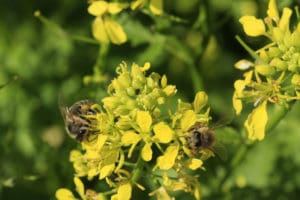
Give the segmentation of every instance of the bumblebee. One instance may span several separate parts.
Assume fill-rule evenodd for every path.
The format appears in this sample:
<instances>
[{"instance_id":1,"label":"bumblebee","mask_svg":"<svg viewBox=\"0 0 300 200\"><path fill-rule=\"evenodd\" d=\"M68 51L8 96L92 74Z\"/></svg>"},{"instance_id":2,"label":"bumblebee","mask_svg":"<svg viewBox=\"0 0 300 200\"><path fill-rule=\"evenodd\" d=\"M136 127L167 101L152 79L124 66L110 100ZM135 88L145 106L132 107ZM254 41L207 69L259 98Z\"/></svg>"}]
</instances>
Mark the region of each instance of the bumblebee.
<instances>
[{"instance_id":1,"label":"bumblebee","mask_svg":"<svg viewBox=\"0 0 300 200\"><path fill-rule=\"evenodd\" d=\"M93 101L86 99L88 100L82 100L75 103L72 106L68 107L65 106L60 108L64 119L66 130L69 136L74 139L80 142L87 138L92 134L98 132L93 122L95 119L92 118L87 116L96 115L99 111L98 109L91 107L95 104Z\"/></svg>"},{"instance_id":2,"label":"bumblebee","mask_svg":"<svg viewBox=\"0 0 300 200\"><path fill-rule=\"evenodd\" d=\"M222 160L226 160L227 159L227 155L225 147L221 144L217 142L214 131L212 128L210 128L202 123L197 122L196 124L191 127L188 131L188 136L186 136L187 147L191 150L192 154L196 155L197 154L202 150L209 150L218 155Z\"/></svg>"}]
</instances>

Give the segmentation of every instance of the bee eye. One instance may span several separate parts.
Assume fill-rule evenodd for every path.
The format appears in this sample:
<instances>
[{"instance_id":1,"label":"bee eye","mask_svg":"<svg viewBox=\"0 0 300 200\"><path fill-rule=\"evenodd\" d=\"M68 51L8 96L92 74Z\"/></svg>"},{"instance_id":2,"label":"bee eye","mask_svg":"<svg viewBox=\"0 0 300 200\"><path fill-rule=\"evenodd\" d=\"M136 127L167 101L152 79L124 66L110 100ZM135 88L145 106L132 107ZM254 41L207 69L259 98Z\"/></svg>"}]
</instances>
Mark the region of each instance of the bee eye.
<instances>
[{"instance_id":1,"label":"bee eye","mask_svg":"<svg viewBox=\"0 0 300 200\"><path fill-rule=\"evenodd\" d=\"M87 112L87 114L91 115L95 115L97 112L97 110L96 109L92 110L94 109L89 109Z\"/></svg>"},{"instance_id":2,"label":"bee eye","mask_svg":"<svg viewBox=\"0 0 300 200\"><path fill-rule=\"evenodd\" d=\"M79 134L82 135L87 131L83 129L79 131Z\"/></svg>"},{"instance_id":3,"label":"bee eye","mask_svg":"<svg viewBox=\"0 0 300 200\"><path fill-rule=\"evenodd\" d=\"M68 127L67 127L70 133L71 132L72 133L76 131L76 126L72 125L68 125Z\"/></svg>"}]
</instances>

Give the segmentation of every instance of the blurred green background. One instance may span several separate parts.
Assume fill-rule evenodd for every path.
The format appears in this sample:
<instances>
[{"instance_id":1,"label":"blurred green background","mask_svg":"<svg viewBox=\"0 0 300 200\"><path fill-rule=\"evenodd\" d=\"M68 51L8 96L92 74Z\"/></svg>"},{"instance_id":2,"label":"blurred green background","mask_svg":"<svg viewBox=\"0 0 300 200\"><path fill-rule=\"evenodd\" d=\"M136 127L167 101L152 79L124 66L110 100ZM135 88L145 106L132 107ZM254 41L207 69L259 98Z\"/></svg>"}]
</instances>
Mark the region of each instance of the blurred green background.
<instances>
[{"instance_id":1,"label":"blurred green background","mask_svg":"<svg viewBox=\"0 0 300 200\"><path fill-rule=\"evenodd\" d=\"M115 67L124 60L130 65L135 62L141 65L148 60L152 65L151 70L167 75L169 83L177 85L178 97L192 102L196 89L203 89L208 93L213 117L213 123L231 118L231 124L216 131L228 151L229 161L223 162L215 157L207 161L206 171L199 171L202 189L203 199L296 199L300 194L300 153L299 102L288 115L264 141L246 146L242 124L246 117L247 111L241 116L234 118L231 102L234 80L241 78L241 72L233 68L234 63L240 59L249 57L234 37L238 34L253 48L261 47L265 42L264 38L255 39L244 36L238 18L245 14L265 17L268 0L226 0L222 1L212 0L208 1L194 0L185 1L179 0L164 0L164 11L171 15L163 17L154 17L145 13L125 11L116 18L123 26L128 36L128 42L120 46L111 45L101 67L95 65L98 55L99 45L73 40L75 36L91 37L90 25L93 19L86 11L87 1L57 0L19 1L15 0L1 0L0 11L0 134L0 199L54 199L55 189L62 187L73 188L73 168L68 159L70 149L79 148L78 144L66 136L58 104L59 95L69 105L78 100L88 98L101 102L101 97L105 96L105 89L114 75ZM279 10L285 6L294 7L299 1L286 0L278 2ZM50 21L43 23L34 16L37 9ZM88 85L83 83L84 77L97 78L97 76L104 79L101 83L92 80ZM170 16L180 17L183 22L178 22ZM102 70L100 74L95 75L94 69ZM192 198L183 194L179 198ZM240 153L245 156L238 159Z\"/></svg>"}]
</instances>

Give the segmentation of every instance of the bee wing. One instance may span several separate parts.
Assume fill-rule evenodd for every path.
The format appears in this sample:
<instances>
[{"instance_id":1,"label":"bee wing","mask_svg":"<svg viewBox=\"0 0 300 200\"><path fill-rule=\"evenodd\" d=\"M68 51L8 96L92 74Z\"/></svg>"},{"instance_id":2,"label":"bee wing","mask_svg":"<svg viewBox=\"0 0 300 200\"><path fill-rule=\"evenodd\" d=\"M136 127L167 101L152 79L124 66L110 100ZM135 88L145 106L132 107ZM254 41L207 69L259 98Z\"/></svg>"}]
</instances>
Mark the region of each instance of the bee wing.
<instances>
[{"instance_id":1,"label":"bee wing","mask_svg":"<svg viewBox=\"0 0 300 200\"><path fill-rule=\"evenodd\" d=\"M66 116L68 112L68 108L64 102L60 94L58 97L58 104L61 114L63 118L64 122L66 122Z\"/></svg>"},{"instance_id":2,"label":"bee wing","mask_svg":"<svg viewBox=\"0 0 300 200\"><path fill-rule=\"evenodd\" d=\"M226 161L228 158L226 147L222 144L218 142L217 141L211 149L217 156L221 158L221 160Z\"/></svg>"}]
</instances>

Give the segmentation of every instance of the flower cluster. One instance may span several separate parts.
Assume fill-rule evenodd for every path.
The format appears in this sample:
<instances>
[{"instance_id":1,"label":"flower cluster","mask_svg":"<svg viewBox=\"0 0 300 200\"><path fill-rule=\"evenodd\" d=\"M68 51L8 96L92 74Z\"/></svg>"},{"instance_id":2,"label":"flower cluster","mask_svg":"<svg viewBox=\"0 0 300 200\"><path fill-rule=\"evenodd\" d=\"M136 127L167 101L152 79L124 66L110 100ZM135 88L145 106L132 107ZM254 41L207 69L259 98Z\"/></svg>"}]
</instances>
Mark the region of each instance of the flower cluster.
<instances>
[{"instance_id":1,"label":"flower cluster","mask_svg":"<svg viewBox=\"0 0 300 200\"><path fill-rule=\"evenodd\" d=\"M92 31L94 38L100 41L100 42L107 43L110 41L115 44L121 44L127 41L127 37L121 25L114 20L111 16L111 15L120 13L120 12L128 6L126 3L111 2L103 1L105 0L100 0L98 1L93 1L88 8L88 12L92 15L96 17L95 18L92 25Z\"/></svg>"},{"instance_id":2,"label":"flower cluster","mask_svg":"<svg viewBox=\"0 0 300 200\"><path fill-rule=\"evenodd\" d=\"M97 105L99 113L85 116L94 123L93 128L97 129L96 134L82 141L82 151L74 150L70 152L70 160L73 164L76 173L74 181L78 192L82 199L89 199L78 177L85 177L89 180L97 178L100 182L105 182L110 191L101 191L87 190L89 195L93 194L94 199L100 199L105 196L110 196L111 199L129 200L134 186L142 190L151 188L152 192L148 195L155 196L159 199L171 198L169 192L182 190L181 191L192 193L198 200L200 197L200 187L197 177L190 175L191 171L203 168L203 162L213 154L210 148L201 148L201 138L197 137L200 132L191 128L197 124L203 129L208 129L208 123L210 119L209 110L206 105L208 98L204 92L197 92L193 103L186 103L178 98L177 107L172 109L173 98L176 93L176 87L168 84L166 77L153 72L147 76L146 72L150 67L149 62L141 67L134 63L130 70L123 62L116 70L118 75L108 87L108 96L102 99L102 105ZM68 195L72 200L74 196L69 190L62 188L57 191L56 195L58 199L63 199Z\"/></svg>"},{"instance_id":3,"label":"flower cluster","mask_svg":"<svg viewBox=\"0 0 300 200\"><path fill-rule=\"evenodd\" d=\"M92 33L94 38L103 43L107 43L111 42L114 44L121 44L127 41L127 36L122 26L115 20L114 20L112 16L121 13L122 11L130 6L131 9L134 10L142 8L147 4L146 0L138 0L132 1L130 5L126 2L122 3L123 2L108 2L104 0L95 0L91 2L88 8L88 13L95 16L92 26ZM162 0L150 0L149 4L149 8L151 12L155 15L162 15L162 8L163 4Z\"/></svg>"},{"instance_id":4,"label":"flower cluster","mask_svg":"<svg viewBox=\"0 0 300 200\"><path fill-rule=\"evenodd\" d=\"M241 70L247 70L244 74L244 79L236 80L234 84L235 91L233 97L233 105L237 114L241 113L243 106L243 102L250 103L252 102L255 108L249 115L244 124L247 130L249 140L263 140L265 133L265 129L268 118L267 111L267 104L272 103L287 107L291 101L300 100L300 77L299 73L300 69L300 23L297 24L294 29L290 30L290 19L292 14L292 10L288 8L284 8L280 17L275 0L270 0L267 12L267 16L264 20L251 16L243 16L240 21L246 34L253 37L260 36L266 36L271 42L260 49L254 51L244 44L245 48L248 50L255 60L253 62L243 59L236 63L235 67Z\"/></svg>"}]
</instances>

